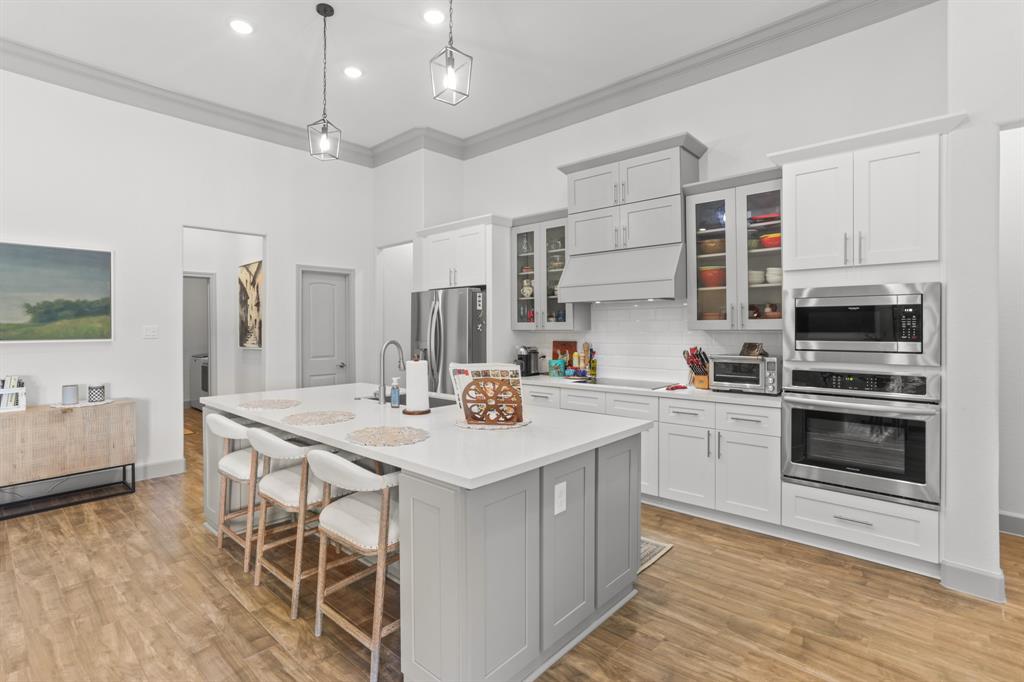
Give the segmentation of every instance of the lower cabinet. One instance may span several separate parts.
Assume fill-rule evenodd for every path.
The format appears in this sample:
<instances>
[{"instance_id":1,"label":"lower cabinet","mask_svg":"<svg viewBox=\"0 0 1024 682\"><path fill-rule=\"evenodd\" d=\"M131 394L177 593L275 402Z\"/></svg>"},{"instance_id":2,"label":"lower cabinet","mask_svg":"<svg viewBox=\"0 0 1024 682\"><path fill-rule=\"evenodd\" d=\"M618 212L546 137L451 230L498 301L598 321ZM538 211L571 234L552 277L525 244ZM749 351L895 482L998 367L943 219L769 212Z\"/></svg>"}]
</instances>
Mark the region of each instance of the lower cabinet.
<instances>
[{"instance_id":1,"label":"lower cabinet","mask_svg":"<svg viewBox=\"0 0 1024 682\"><path fill-rule=\"evenodd\" d=\"M779 437L662 423L659 432L659 497L777 524L781 522L781 445Z\"/></svg>"},{"instance_id":2,"label":"lower cabinet","mask_svg":"<svg viewBox=\"0 0 1024 682\"><path fill-rule=\"evenodd\" d=\"M716 461L712 452L712 436L715 430L699 427L661 423L659 430L659 497L708 508L715 508L716 474Z\"/></svg>"},{"instance_id":3,"label":"lower cabinet","mask_svg":"<svg viewBox=\"0 0 1024 682\"><path fill-rule=\"evenodd\" d=\"M640 545L640 504L638 480L640 476L640 437L638 435L598 449L596 457L597 473L596 496L596 599L598 609L633 585L639 569Z\"/></svg>"},{"instance_id":4,"label":"lower cabinet","mask_svg":"<svg viewBox=\"0 0 1024 682\"><path fill-rule=\"evenodd\" d=\"M716 509L726 512L779 525L781 518L781 438L747 433L717 431L717 458L715 493Z\"/></svg>"},{"instance_id":5,"label":"lower cabinet","mask_svg":"<svg viewBox=\"0 0 1024 682\"><path fill-rule=\"evenodd\" d=\"M595 611L595 560L594 539L596 476L595 452L591 451L543 468L541 479L541 568L542 590L541 636L543 649L547 649L572 630Z\"/></svg>"}]
</instances>

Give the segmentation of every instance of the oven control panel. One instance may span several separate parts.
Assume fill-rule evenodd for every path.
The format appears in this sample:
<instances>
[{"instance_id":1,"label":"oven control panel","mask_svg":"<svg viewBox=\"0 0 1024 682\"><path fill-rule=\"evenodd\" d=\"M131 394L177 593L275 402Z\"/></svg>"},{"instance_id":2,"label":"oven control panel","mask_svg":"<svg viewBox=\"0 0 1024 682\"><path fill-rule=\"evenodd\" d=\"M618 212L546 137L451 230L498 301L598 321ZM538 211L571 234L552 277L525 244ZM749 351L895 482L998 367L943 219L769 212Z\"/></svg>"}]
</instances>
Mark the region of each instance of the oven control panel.
<instances>
[{"instance_id":1,"label":"oven control panel","mask_svg":"<svg viewBox=\"0 0 1024 682\"><path fill-rule=\"evenodd\" d=\"M792 374L792 387L797 388L807 388L834 391L848 391L872 393L899 394L911 396L927 396L927 377L922 376L804 370L794 370Z\"/></svg>"},{"instance_id":2,"label":"oven control panel","mask_svg":"<svg viewBox=\"0 0 1024 682\"><path fill-rule=\"evenodd\" d=\"M922 342L922 323L923 307L920 305L902 305L895 308L895 316L896 336L898 341L903 342Z\"/></svg>"}]
</instances>

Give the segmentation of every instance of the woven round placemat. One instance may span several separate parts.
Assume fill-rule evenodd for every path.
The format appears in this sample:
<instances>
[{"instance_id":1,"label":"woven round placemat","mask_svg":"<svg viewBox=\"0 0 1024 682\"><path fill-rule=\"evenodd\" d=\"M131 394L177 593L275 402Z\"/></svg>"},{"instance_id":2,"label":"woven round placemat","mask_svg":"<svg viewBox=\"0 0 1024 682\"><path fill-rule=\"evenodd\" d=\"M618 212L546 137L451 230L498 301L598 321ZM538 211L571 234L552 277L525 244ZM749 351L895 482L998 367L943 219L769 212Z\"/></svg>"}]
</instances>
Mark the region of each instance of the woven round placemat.
<instances>
[{"instance_id":1,"label":"woven round placemat","mask_svg":"<svg viewBox=\"0 0 1024 682\"><path fill-rule=\"evenodd\" d=\"M367 446L401 446L414 444L425 440L429 437L429 433L422 429L410 427L380 426L376 427L368 427L356 430L348 434L348 439L355 443Z\"/></svg>"},{"instance_id":2,"label":"woven round placemat","mask_svg":"<svg viewBox=\"0 0 1024 682\"><path fill-rule=\"evenodd\" d=\"M239 407L246 409L261 410L271 409L270 410L293 408L301 404L302 401L290 399L262 399L248 401L240 404Z\"/></svg>"},{"instance_id":3,"label":"woven round placemat","mask_svg":"<svg viewBox=\"0 0 1024 682\"><path fill-rule=\"evenodd\" d=\"M327 425L349 421L355 418L354 414L348 411L334 410L332 411L313 411L290 414L282 420L289 425L316 426Z\"/></svg>"}]
</instances>

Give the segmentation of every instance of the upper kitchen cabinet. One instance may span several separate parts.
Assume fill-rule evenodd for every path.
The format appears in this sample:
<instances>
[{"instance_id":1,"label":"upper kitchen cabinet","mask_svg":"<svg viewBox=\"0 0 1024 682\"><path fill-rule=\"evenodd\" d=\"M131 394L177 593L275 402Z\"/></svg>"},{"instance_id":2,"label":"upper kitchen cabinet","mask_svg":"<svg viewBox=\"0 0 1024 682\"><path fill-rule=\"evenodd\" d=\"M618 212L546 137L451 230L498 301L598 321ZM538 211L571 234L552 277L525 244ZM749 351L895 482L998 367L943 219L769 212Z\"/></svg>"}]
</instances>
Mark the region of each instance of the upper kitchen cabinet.
<instances>
[{"instance_id":1,"label":"upper kitchen cabinet","mask_svg":"<svg viewBox=\"0 0 1024 682\"><path fill-rule=\"evenodd\" d=\"M472 219L421 230L417 235L414 245L415 280L419 291L455 287L486 286L488 282L487 265L490 258L488 232L489 226L484 223L470 224L476 221Z\"/></svg>"},{"instance_id":2,"label":"upper kitchen cabinet","mask_svg":"<svg viewBox=\"0 0 1024 682\"><path fill-rule=\"evenodd\" d=\"M687 133L637 147L627 149L559 167L567 177L568 213L575 214L679 194L682 183L695 181L698 176L697 162L707 147Z\"/></svg>"},{"instance_id":3,"label":"upper kitchen cabinet","mask_svg":"<svg viewBox=\"0 0 1024 682\"><path fill-rule=\"evenodd\" d=\"M788 235L783 263L785 270L792 270L932 261L939 259L940 151L943 136L966 120L966 114L953 114L802 148L768 155L783 168L783 214L787 216Z\"/></svg>"},{"instance_id":4,"label":"upper kitchen cabinet","mask_svg":"<svg viewBox=\"0 0 1024 682\"><path fill-rule=\"evenodd\" d=\"M781 206L781 183L779 169L768 169L739 176L685 185L688 256L688 311L690 328L710 330L749 329L782 330L782 294L783 212Z\"/></svg>"},{"instance_id":5,"label":"upper kitchen cabinet","mask_svg":"<svg viewBox=\"0 0 1024 682\"><path fill-rule=\"evenodd\" d=\"M518 330L563 330L584 331L589 328L589 304L561 303L558 298L560 280L569 257L566 245L568 217L565 210L513 219L512 238L513 307L514 313L512 328Z\"/></svg>"}]
</instances>

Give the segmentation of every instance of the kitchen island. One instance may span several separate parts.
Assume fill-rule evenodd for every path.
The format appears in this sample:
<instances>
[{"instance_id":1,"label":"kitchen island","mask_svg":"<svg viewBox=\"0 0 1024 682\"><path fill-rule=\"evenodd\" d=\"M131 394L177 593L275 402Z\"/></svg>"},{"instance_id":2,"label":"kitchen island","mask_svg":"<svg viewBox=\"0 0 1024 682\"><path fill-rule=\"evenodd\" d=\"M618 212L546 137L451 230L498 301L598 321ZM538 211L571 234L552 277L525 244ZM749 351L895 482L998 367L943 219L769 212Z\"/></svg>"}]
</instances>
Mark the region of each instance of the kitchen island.
<instances>
[{"instance_id":1,"label":"kitchen island","mask_svg":"<svg viewBox=\"0 0 1024 682\"><path fill-rule=\"evenodd\" d=\"M413 416L363 398L376 389L365 383L203 398L205 413L222 412L399 468L402 672L407 680L522 680L536 677L636 593L634 584L639 564L640 522L640 434L654 425L650 421L526 406L527 426L496 432L457 427L458 407L435 408L429 415ZM368 447L351 442L346 435L357 429L382 425L413 426L430 432L428 440L402 447ZM209 528L216 527L217 465L224 444L208 434L204 439L205 513ZM295 426L283 420L292 413L343 409L356 415L351 421L325 426ZM263 399L300 401L292 408L271 410L245 409L240 404Z\"/></svg>"}]
</instances>

